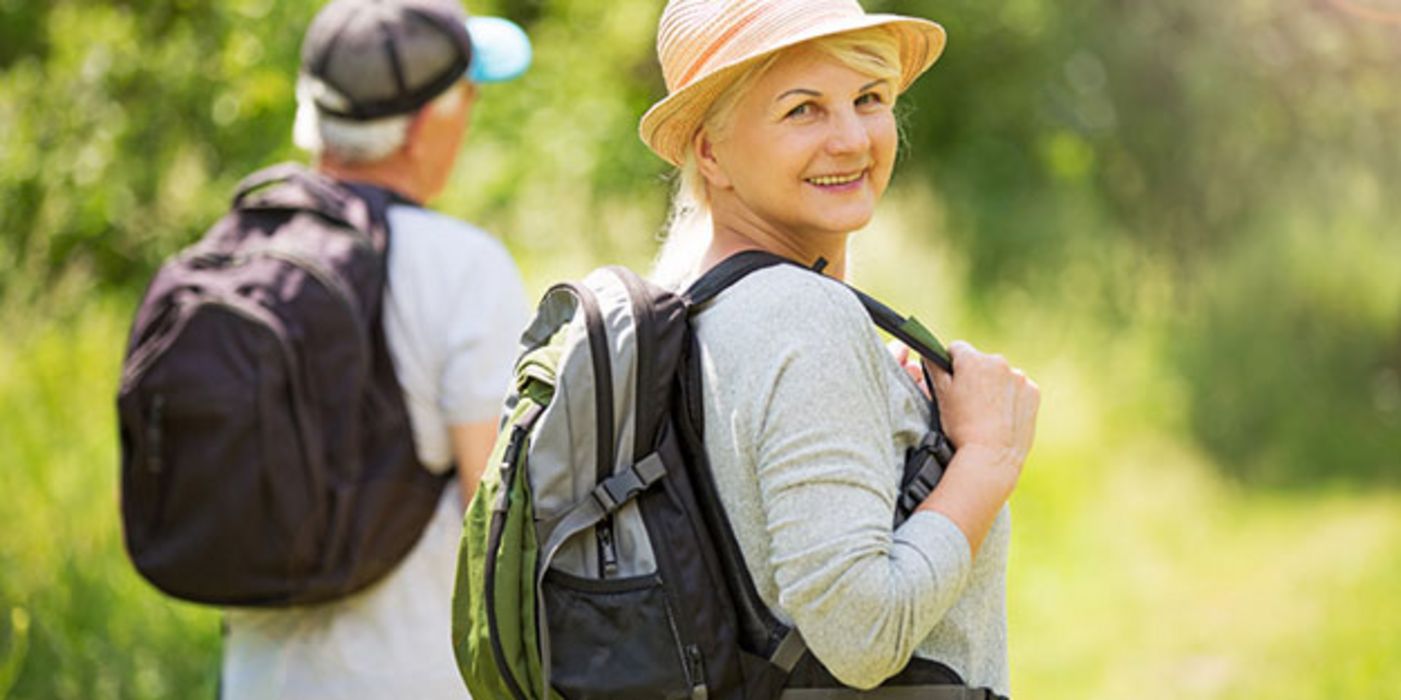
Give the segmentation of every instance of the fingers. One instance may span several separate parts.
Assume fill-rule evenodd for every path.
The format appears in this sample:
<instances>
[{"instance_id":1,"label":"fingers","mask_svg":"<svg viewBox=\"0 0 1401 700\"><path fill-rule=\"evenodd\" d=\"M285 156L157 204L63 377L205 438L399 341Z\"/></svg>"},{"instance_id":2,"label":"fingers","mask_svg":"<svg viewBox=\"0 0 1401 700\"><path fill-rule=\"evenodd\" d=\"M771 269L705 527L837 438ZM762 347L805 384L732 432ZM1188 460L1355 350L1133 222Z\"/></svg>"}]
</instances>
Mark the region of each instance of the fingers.
<instances>
[{"instance_id":1,"label":"fingers","mask_svg":"<svg viewBox=\"0 0 1401 700\"><path fill-rule=\"evenodd\" d=\"M960 357L965 357L978 354L976 349L972 345L966 341L960 340L956 340L949 344L947 348L950 355L951 362L955 367L955 372Z\"/></svg>"},{"instance_id":2,"label":"fingers","mask_svg":"<svg viewBox=\"0 0 1401 700\"><path fill-rule=\"evenodd\" d=\"M910 348L898 340L891 340L887 345L887 349L899 364L903 366L908 364L908 360Z\"/></svg>"}]
</instances>

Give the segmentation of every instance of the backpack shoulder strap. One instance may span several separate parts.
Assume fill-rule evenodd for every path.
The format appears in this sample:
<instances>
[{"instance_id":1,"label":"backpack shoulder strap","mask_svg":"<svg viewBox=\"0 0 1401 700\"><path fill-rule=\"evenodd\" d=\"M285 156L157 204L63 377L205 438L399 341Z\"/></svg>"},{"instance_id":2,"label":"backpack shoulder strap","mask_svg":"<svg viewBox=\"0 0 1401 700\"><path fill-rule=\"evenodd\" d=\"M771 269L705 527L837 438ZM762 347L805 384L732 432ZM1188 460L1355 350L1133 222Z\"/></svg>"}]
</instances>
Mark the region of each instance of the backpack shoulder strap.
<instances>
[{"instance_id":1,"label":"backpack shoulder strap","mask_svg":"<svg viewBox=\"0 0 1401 700\"><path fill-rule=\"evenodd\" d=\"M780 264L787 264L820 274L828 262L821 257L810 267L767 251L757 250L746 250L729 257L709 270L689 287L684 295L693 307L704 304L751 273ZM952 363L947 351L934 334L912 316L904 316L858 289L840 280L836 280L853 292L865 308L873 323L945 371L952 373Z\"/></svg>"},{"instance_id":2,"label":"backpack shoulder strap","mask_svg":"<svg viewBox=\"0 0 1401 700\"><path fill-rule=\"evenodd\" d=\"M730 256L706 272L687 289L684 296L692 306L703 305L734 284L753 272L780 264L800 265L795 262L769 252L760 250L746 250Z\"/></svg>"}]
</instances>

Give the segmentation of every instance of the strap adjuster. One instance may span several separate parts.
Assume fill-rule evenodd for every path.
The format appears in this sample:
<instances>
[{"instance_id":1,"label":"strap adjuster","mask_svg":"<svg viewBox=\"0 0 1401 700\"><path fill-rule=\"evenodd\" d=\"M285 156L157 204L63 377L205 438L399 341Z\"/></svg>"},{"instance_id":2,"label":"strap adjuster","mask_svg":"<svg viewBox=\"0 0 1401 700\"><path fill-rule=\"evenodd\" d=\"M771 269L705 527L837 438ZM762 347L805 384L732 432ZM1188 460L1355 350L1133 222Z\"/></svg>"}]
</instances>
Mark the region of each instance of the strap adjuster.
<instances>
[{"instance_id":1,"label":"strap adjuster","mask_svg":"<svg viewBox=\"0 0 1401 700\"><path fill-rule=\"evenodd\" d=\"M611 514L666 475L666 468L658 454L654 452L644 457L641 461L606 479L592 490L591 495L605 513Z\"/></svg>"}]
</instances>

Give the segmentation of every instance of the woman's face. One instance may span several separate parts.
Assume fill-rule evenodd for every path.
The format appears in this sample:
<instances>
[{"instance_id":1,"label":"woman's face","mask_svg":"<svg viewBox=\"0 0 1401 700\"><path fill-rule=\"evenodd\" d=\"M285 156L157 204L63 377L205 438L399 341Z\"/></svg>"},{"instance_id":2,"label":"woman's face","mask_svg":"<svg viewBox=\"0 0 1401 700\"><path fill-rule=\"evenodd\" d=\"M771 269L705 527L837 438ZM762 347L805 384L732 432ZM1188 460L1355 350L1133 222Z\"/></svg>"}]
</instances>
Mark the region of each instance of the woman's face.
<instances>
[{"instance_id":1,"label":"woman's face","mask_svg":"<svg viewBox=\"0 0 1401 700\"><path fill-rule=\"evenodd\" d=\"M738 206L764 224L795 235L847 234L867 224L891 176L898 139L892 108L896 86L853 69L831 56L806 46L785 52L738 100L727 127L710 146L711 158L702 158L702 171L713 188L730 189L733 198L711 196L718 206Z\"/></svg>"}]
</instances>

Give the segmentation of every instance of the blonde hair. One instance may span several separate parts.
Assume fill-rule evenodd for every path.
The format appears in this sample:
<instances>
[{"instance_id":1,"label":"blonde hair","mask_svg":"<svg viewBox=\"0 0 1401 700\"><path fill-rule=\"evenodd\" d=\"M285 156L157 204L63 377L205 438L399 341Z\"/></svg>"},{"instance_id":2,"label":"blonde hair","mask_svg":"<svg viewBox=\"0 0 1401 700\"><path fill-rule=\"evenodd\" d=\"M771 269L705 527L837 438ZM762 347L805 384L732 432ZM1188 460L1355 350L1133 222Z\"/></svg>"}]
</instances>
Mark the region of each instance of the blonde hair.
<instances>
[{"instance_id":1,"label":"blonde hair","mask_svg":"<svg viewBox=\"0 0 1401 700\"><path fill-rule=\"evenodd\" d=\"M664 231L662 244L651 273L652 280L672 288L682 288L699 273L698 266L710 244L713 228L707 185L699 170L693 152L688 149L684 162L676 173L669 215ZM797 45L814 48L856 71L899 85L901 74L899 43L895 35L881 26L819 38ZM734 112L741 98L777 62L781 55L795 46L760 58L738 76L712 103L699 128L721 139L733 125Z\"/></svg>"}]
</instances>

